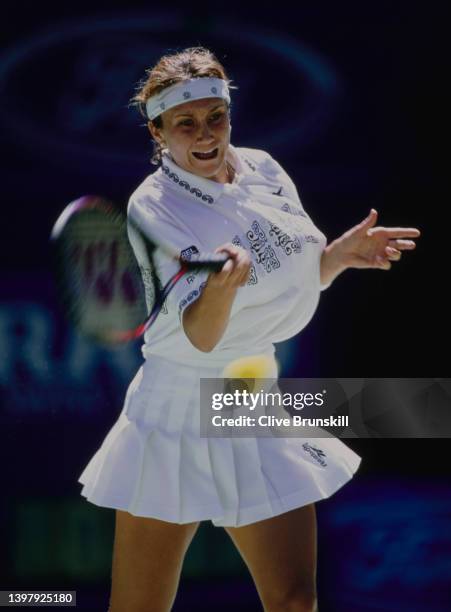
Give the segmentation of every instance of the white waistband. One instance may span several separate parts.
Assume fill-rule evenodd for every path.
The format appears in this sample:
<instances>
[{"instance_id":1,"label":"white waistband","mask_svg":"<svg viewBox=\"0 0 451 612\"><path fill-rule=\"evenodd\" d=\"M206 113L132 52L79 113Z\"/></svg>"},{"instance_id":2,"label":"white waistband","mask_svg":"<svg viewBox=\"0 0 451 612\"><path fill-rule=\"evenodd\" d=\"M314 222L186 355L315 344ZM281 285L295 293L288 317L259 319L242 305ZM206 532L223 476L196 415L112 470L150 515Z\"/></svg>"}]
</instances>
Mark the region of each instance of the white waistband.
<instances>
[{"instance_id":1,"label":"white waistband","mask_svg":"<svg viewBox=\"0 0 451 612\"><path fill-rule=\"evenodd\" d=\"M203 353L196 351L199 355L195 354L189 357L185 355L180 356L173 353L164 353L160 351L156 351L149 345L143 345L142 352L144 358L150 360L155 357L160 357L168 361L187 366L214 369L223 368L230 364L234 360L255 355L263 355L274 358L275 350L274 345L262 347L254 346L237 350L236 348L213 351L209 353Z\"/></svg>"}]
</instances>

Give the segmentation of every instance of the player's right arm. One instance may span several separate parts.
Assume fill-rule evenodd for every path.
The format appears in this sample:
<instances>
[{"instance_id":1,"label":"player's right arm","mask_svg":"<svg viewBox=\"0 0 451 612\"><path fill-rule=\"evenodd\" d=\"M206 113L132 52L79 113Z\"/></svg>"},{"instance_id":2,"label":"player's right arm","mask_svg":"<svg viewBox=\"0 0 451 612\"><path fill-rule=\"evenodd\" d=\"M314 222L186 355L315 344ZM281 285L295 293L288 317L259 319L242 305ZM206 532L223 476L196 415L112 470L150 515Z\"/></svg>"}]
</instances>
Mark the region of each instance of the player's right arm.
<instances>
[{"instance_id":1,"label":"player's right arm","mask_svg":"<svg viewBox=\"0 0 451 612\"><path fill-rule=\"evenodd\" d=\"M227 327L232 307L238 288L244 286L248 279L251 266L251 259L247 251L230 243L217 248L215 252L223 252L229 255L230 259L226 262L220 272L210 274L205 287L198 299L187 307L183 313L182 324L186 335L192 344L199 350L206 352L211 352L221 339Z\"/></svg>"}]
</instances>

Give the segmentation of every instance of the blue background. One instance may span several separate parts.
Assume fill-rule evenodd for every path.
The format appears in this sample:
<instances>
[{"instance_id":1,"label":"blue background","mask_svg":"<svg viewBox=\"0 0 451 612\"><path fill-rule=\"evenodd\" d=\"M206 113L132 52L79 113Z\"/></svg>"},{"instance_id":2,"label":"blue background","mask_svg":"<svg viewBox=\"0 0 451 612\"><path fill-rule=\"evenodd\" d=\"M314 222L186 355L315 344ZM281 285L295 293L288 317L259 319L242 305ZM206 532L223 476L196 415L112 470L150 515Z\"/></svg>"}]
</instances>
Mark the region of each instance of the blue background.
<instances>
[{"instance_id":1,"label":"blue background","mask_svg":"<svg viewBox=\"0 0 451 612\"><path fill-rule=\"evenodd\" d=\"M139 343L111 352L94 347L67 327L57 306L51 272L48 236L56 216L67 203L85 193L101 193L123 204L150 170L151 143L141 117L127 105L138 82L163 53L201 44L213 50L239 89L232 91L232 144L265 149L282 164L296 183L305 208L330 241L363 219L372 206L379 211L379 225L418 227L422 233L415 251L407 253L389 270L349 270L323 293L313 320L300 335L277 348L283 377L435 377L447 375L448 317L444 244L448 201L445 197L444 160L439 154L445 113L444 86L447 78L446 3L417 4L409 2L233 3L127 3L94 1L75 5L4 3L0 71L1 182L3 191L0 285L0 424L2 436L0 588L77 589L79 610L107 610L114 512L93 506L79 496L78 476L117 417L127 385L141 362ZM447 439L369 439L345 441L364 458L355 479L330 499L317 505L319 528L318 584L321 611L441 611L450 609L451 544L448 533L451 510ZM175 610L261 610L249 573L224 532L204 522L189 550Z\"/></svg>"}]
</instances>

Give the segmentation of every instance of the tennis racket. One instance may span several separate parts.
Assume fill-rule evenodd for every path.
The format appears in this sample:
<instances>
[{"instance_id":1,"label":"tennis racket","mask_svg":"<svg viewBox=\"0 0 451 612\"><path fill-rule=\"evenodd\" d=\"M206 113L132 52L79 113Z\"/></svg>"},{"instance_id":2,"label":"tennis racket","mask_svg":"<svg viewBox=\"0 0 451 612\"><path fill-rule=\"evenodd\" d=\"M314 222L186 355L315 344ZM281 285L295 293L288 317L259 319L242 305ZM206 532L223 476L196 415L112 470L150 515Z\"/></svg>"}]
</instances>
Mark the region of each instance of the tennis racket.
<instances>
[{"instance_id":1,"label":"tennis racket","mask_svg":"<svg viewBox=\"0 0 451 612\"><path fill-rule=\"evenodd\" d=\"M54 267L59 297L66 315L79 331L100 343L108 345L125 343L143 335L157 318L169 293L186 273L196 270L220 271L229 257L224 254L203 253L191 254L189 261L167 243L161 241L158 236L142 233L139 227L110 201L102 197L88 195L74 201L64 208L54 225L51 234L54 258ZM179 269L163 286L155 258L156 249L161 250L179 265ZM146 251L146 265L139 264L130 242L129 231Z\"/></svg>"}]
</instances>

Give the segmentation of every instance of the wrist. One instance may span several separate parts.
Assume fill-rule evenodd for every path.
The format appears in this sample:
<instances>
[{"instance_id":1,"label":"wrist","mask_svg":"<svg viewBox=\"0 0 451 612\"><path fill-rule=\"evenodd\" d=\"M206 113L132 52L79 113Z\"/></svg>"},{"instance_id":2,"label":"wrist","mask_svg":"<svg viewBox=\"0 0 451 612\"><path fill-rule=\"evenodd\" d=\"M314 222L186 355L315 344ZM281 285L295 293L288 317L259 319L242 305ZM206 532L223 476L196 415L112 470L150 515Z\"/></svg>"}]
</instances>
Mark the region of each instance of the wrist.
<instances>
[{"instance_id":1,"label":"wrist","mask_svg":"<svg viewBox=\"0 0 451 612\"><path fill-rule=\"evenodd\" d=\"M323 289L324 288L328 287L336 277L348 268L344 251L340 240L338 238L325 247L321 255L320 266L320 283Z\"/></svg>"},{"instance_id":2,"label":"wrist","mask_svg":"<svg viewBox=\"0 0 451 612\"><path fill-rule=\"evenodd\" d=\"M221 296L221 300L228 299L234 299L238 288L230 285L222 281L218 282L215 274L210 274L207 280L204 292L207 291L207 295L212 297L214 299L218 299L219 293Z\"/></svg>"}]
</instances>

